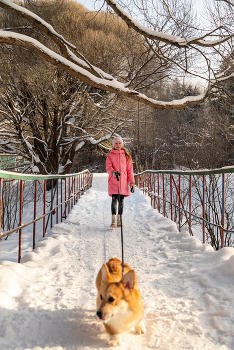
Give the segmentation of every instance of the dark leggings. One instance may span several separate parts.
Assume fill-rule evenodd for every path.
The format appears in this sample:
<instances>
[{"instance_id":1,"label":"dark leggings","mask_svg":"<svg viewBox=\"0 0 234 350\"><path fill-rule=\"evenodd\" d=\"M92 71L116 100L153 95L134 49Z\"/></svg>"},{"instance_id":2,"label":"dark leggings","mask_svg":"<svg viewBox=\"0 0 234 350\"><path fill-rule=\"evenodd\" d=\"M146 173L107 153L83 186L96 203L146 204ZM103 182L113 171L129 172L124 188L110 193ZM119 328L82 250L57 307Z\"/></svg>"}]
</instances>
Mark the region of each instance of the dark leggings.
<instances>
[{"instance_id":1,"label":"dark leggings","mask_svg":"<svg viewBox=\"0 0 234 350\"><path fill-rule=\"evenodd\" d=\"M112 214L116 215L117 211L117 201L119 201L118 210L118 214L122 215L124 206L124 195L120 195L120 202L119 200L119 196L118 194L114 194L112 195L112 199L111 208Z\"/></svg>"}]
</instances>

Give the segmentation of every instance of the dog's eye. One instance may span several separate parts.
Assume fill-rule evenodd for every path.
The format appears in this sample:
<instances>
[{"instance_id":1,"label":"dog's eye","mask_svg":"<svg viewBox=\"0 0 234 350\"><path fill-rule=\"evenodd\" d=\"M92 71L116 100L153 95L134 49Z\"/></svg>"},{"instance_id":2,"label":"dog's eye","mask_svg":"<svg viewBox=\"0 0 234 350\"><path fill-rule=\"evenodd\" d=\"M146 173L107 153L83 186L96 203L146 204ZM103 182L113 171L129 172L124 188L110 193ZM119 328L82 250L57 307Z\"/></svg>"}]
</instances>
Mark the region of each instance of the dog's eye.
<instances>
[{"instance_id":1,"label":"dog's eye","mask_svg":"<svg viewBox=\"0 0 234 350\"><path fill-rule=\"evenodd\" d=\"M115 300L113 297L109 297L108 301L111 303Z\"/></svg>"},{"instance_id":2,"label":"dog's eye","mask_svg":"<svg viewBox=\"0 0 234 350\"><path fill-rule=\"evenodd\" d=\"M100 295L100 299L102 300L102 295Z\"/></svg>"}]
</instances>

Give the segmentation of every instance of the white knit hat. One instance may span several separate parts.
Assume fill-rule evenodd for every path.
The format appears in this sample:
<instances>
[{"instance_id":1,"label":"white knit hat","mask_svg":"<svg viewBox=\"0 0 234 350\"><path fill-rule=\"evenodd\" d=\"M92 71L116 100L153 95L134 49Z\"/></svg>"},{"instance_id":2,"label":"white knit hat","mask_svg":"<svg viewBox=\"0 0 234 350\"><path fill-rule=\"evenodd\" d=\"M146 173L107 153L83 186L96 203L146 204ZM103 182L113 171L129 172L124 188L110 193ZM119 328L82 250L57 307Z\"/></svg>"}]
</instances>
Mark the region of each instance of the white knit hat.
<instances>
[{"instance_id":1,"label":"white knit hat","mask_svg":"<svg viewBox=\"0 0 234 350\"><path fill-rule=\"evenodd\" d=\"M122 144L123 146L124 142L123 144L123 139L119 136L117 137L115 137L112 142L114 148L115 142L116 142L120 141Z\"/></svg>"}]
</instances>

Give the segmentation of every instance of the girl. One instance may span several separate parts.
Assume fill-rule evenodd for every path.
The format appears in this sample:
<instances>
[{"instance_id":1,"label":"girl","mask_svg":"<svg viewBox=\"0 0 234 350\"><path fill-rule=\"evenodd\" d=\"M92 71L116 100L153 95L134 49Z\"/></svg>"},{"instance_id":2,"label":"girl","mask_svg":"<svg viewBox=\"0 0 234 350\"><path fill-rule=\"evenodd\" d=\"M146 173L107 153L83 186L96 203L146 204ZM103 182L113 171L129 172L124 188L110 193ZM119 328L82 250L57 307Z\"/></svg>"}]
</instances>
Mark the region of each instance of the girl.
<instances>
[{"instance_id":1,"label":"girl","mask_svg":"<svg viewBox=\"0 0 234 350\"><path fill-rule=\"evenodd\" d=\"M127 150L123 146L123 141L121 137L114 138L112 143L113 147L111 151L107 156L106 163L106 170L109 175L108 182L108 193L112 198L111 210L112 212L112 220L111 227L121 226L121 218L123 211L124 201L124 197L130 196L129 182L131 188L131 192L135 192L135 181L133 173L133 166L131 157ZM116 172L120 172L119 181L117 184ZM118 218L116 217L117 207L117 200L119 202L118 211ZM119 184L120 201L119 201L118 189Z\"/></svg>"}]
</instances>

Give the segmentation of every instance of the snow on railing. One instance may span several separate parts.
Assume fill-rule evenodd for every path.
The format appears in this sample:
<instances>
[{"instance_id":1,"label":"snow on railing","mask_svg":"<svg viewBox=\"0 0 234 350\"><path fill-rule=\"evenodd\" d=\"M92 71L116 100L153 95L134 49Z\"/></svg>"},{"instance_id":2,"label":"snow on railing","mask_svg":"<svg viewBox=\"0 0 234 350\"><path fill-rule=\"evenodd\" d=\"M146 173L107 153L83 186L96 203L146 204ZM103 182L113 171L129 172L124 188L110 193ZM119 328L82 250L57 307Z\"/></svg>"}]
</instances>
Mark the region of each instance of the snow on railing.
<instances>
[{"instance_id":1,"label":"snow on railing","mask_svg":"<svg viewBox=\"0 0 234 350\"><path fill-rule=\"evenodd\" d=\"M0 253L1 251L1 241L4 237L6 239L15 232L19 231L18 256L18 263L21 259L22 230L28 226L33 225L32 230L32 246L35 250L36 236L36 224L39 220L43 220L43 224L41 230L41 236L45 237L48 227L53 228L53 215L56 215L56 223L62 222L67 216L73 206L84 192L92 186L92 174L87 170L74 174L62 175L38 175L14 173L0 170ZM27 190L27 201L24 197L24 190ZM32 206L33 202L33 210L29 210ZM28 222L23 224L23 220ZM30 213L32 217L29 220ZM40 216L37 216L38 211Z\"/></svg>"},{"instance_id":2,"label":"snow on railing","mask_svg":"<svg viewBox=\"0 0 234 350\"><path fill-rule=\"evenodd\" d=\"M190 235L195 235L202 239L203 243L209 243L217 250L225 246L234 246L234 208L233 204L234 186L234 167L225 167L220 169L208 170L182 171L178 170L147 170L141 173L135 175L136 183L141 190L151 198L151 205L165 216L176 222L180 231L183 226L187 226Z\"/></svg>"}]
</instances>

